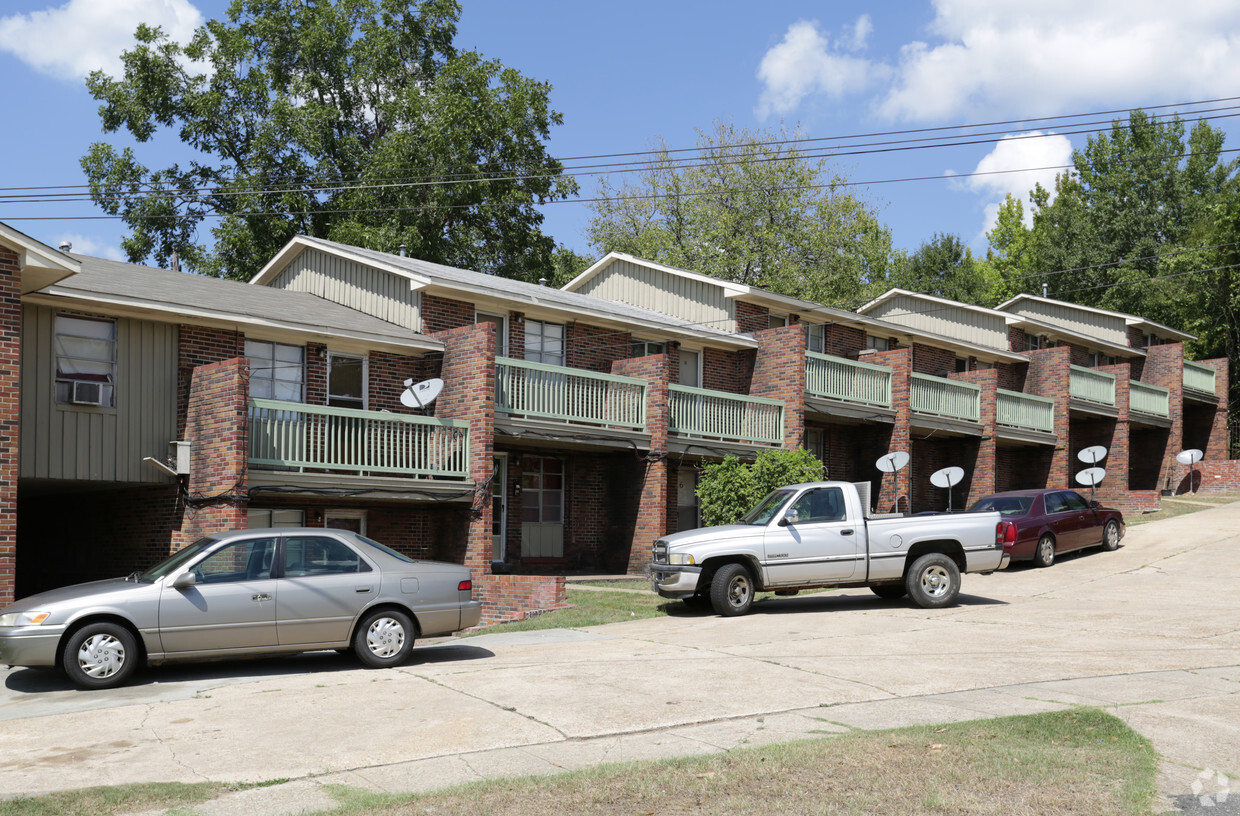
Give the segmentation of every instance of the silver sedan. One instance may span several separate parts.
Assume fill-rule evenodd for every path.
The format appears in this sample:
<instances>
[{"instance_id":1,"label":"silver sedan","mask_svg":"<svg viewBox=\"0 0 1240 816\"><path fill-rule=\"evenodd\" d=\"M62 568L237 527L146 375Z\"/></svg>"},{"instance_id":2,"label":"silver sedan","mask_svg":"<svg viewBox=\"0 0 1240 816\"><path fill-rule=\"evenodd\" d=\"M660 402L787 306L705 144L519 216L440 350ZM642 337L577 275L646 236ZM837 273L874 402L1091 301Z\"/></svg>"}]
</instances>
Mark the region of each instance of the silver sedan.
<instances>
[{"instance_id":1,"label":"silver sedan","mask_svg":"<svg viewBox=\"0 0 1240 816\"><path fill-rule=\"evenodd\" d=\"M35 667L59 666L75 684L87 688L105 688L124 683L140 664L350 648L370 667L397 666L409 657L416 636L446 635L478 624L482 605L473 599L470 570L458 564L413 560L361 535L323 527L227 531L202 538L145 572L48 591L24 599L0 611L0 664Z\"/></svg>"}]
</instances>

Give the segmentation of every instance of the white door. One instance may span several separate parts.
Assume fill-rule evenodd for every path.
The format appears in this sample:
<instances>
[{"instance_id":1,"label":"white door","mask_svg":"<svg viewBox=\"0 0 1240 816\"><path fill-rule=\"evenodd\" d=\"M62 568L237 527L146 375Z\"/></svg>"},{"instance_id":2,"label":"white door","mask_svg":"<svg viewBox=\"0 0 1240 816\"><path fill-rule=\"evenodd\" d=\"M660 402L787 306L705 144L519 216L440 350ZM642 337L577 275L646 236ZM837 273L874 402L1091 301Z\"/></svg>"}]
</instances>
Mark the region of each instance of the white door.
<instances>
[{"instance_id":1,"label":"white door","mask_svg":"<svg viewBox=\"0 0 1240 816\"><path fill-rule=\"evenodd\" d=\"M764 540L768 581L774 585L794 586L808 582L854 579L861 554L859 550L860 535L855 522L847 519L842 489L836 487L809 489L797 499L793 506L798 519L784 526L774 522L768 527Z\"/></svg>"}]
</instances>

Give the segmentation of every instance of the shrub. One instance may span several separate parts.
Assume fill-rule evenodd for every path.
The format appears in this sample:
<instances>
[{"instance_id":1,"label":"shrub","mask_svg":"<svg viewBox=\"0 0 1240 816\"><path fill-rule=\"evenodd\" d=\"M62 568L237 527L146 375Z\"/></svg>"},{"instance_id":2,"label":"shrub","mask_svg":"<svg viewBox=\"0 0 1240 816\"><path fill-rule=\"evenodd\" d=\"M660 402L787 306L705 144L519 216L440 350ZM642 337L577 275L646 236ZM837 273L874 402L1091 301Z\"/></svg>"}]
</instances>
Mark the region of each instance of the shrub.
<instances>
[{"instance_id":1,"label":"shrub","mask_svg":"<svg viewBox=\"0 0 1240 816\"><path fill-rule=\"evenodd\" d=\"M729 455L720 462L706 465L697 490L704 524L711 526L734 523L756 505L758 501L775 488L790 484L822 480L824 476L824 465L805 449L787 450L764 450L752 464L743 462L735 456Z\"/></svg>"}]
</instances>

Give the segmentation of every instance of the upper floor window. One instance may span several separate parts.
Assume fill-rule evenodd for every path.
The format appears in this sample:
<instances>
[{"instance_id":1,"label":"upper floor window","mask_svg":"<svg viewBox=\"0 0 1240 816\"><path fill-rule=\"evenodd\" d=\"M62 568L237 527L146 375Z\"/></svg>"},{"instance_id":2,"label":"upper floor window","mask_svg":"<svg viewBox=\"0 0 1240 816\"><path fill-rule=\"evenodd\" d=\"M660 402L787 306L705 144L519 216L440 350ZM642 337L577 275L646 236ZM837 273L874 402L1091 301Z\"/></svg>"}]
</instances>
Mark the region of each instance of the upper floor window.
<instances>
[{"instance_id":1,"label":"upper floor window","mask_svg":"<svg viewBox=\"0 0 1240 816\"><path fill-rule=\"evenodd\" d=\"M959 357L955 357L955 364L954 368L957 373L968 372L970 369L970 362L969 358Z\"/></svg>"},{"instance_id":2,"label":"upper floor window","mask_svg":"<svg viewBox=\"0 0 1240 816\"><path fill-rule=\"evenodd\" d=\"M1040 339L1037 335L1031 334L1025 334L1026 342L1026 350L1031 351L1040 349Z\"/></svg>"},{"instance_id":3,"label":"upper floor window","mask_svg":"<svg viewBox=\"0 0 1240 816\"><path fill-rule=\"evenodd\" d=\"M772 314L768 314L768 328L774 328L783 327L788 324L788 320L786 316Z\"/></svg>"},{"instance_id":4,"label":"upper floor window","mask_svg":"<svg viewBox=\"0 0 1240 816\"><path fill-rule=\"evenodd\" d=\"M1143 339L1143 343L1145 347L1148 347L1165 344L1167 341L1163 338L1149 333L1145 333Z\"/></svg>"},{"instance_id":5,"label":"upper floor window","mask_svg":"<svg viewBox=\"0 0 1240 816\"><path fill-rule=\"evenodd\" d=\"M821 324L806 324L807 342L807 350L818 353L825 353L825 325Z\"/></svg>"},{"instance_id":6,"label":"upper floor window","mask_svg":"<svg viewBox=\"0 0 1240 816\"><path fill-rule=\"evenodd\" d=\"M361 356L348 355L331 352L328 357L327 386L327 406L361 409L366 408L366 358Z\"/></svg>"},{"instance_id":7,"label":"upper floor window","mask_svg":"<svg viewBox=\"0 0 1240 816\"><path fill-rule=\"evenodd\" d=\"M507 334L507 316L498 314L486 313L478 311L475 315L475 323L493 323L496 327L496 352L497 356L507 356L508 339Z\"/></svg>"},{"instance_id":8,"label":"upper floor window","mask_svg":"<svg viewBox=\"0 0 1240 816\"><path fill-rule=\"evenodd\" d=\"M1115 364L1115 357L1111 355L1107 355L1099 352L1091 352L1089 357L1090 361L1090 367L1106 366Z\"/></svg>"},{"instance_id":9,"label":"upper floor window","mask_svg":"<svg viewBox=\"0 0 1240 816\"><path fill-rule=\"evenodd\" d=\"M565 361L564 346L565 325L526 319L525 324L525 352L524 359L528 361L563 366Z\"/></svg>"},{"instance_id":10,"label":"upper floor window","mask_svg":"<svg viewBox=\"0 0 1240 816\"><path fill-rule=\"evenodd\" d=\"M866 347L868 350L881 351L886 351L890 350L890 342L888 338L877 337L872 335L866 335Z\"/></svg>"},{"instance_id":11,"label":"upper floor window","mask_svg":"<svg viewBox=\"0 0 1240 816\"><path fill-rule=\"evenodd\" d=\"M304 347L247 339L245 343L245 352L251 363L250 397L297 402L304 401Z\"/></svg>"},{"instance_id":12,"label":"upper floor window","mask_svg":"<svg viewBox=\"0 0 1240 816\"><path fill-rule=\"evenodd\" d=\"M665 353L666 344L662 342L658 342L641 340L634 340L631 345L631 357L640 357L650 355Z\"/></svg>"},{"instance_id":13,"label":"upper floor window","mask_svg":"<svg viewBox=\"0 0 1240 816\"><path fill-rule=\"evenodd\" d=\"M56 315L55 322L56 369L55 374L55 400L57 404L75 404L114 407L117 351L116 342L116 322L111 320Z\"/></svg>"}]
</instances>

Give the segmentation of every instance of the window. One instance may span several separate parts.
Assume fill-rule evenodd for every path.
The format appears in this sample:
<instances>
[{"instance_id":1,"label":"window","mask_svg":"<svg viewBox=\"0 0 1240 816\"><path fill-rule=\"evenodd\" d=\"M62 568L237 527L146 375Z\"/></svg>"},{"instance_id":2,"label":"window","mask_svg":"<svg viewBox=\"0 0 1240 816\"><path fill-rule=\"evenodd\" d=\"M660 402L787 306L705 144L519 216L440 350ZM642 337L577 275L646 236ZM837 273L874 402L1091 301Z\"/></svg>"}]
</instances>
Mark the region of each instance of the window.
<instances>
[{"instance_id":1,"label":"window","mask_svg":"<svg viewBox=\"0 0 1240 816\"><path fill-rule=\"evenodd\" d=\"M55 400L57 404L76 404L115 407L116 357L116 322L108 320L57 315L55 319Z\"/></svg>"},{"instance_id":2,"label":"window","mask_svg":"<svg viewBox=\"0 0 1240 816\"><path fill-rule=\"evenodd\" d=\"M244 351L251 362L250 397L297 402L303 402L304 367L302 347L270 342L246 339Z\"/></svg>"},{"instance_id":3,"label":"window","mask_svg":"<svg viewBox=\"0 0 1240 816\"><path fill-rule=\"evenodd\" d=\"M1089 356L1090 363L1090 367L1106 366L1115 364L1115 357L1111 355L1107 355L1099 352L1091 352Z\"/></svg>"},{"instance_id":4,"label":"window","mask_svg":"<svg viewBox=\"0 0 1240 816\"><path fill-rule=\"evenodd\" d=\"M328 355L327 388L327 405L335 407L366 409L366 357L340 354L332 352Z\"/></svg>"},{"instance_id":5,"label":"window","mask_svg":"<svg viewBox=\"0 0 1240 816\"><path fill-rule=\"evenodd\" d=\"M886 351L890 350L890 343L888 338L882 338L870 335L866 336L866 347L868 350L881 351Z\"/></svg>"},{"instance_id":6,"label":"window","mask_svg":"<svg viewBox=\"0 0 1240 816\"><path fill-rule=\"evenodd\" d=\"M1029 334L1025 334L1026 342L1026 350L1030 351L1037 350L1041 347L1040 343L1040 339L1037 335Z\"/></svg>"},{"instance_id":7,"label":"window","mask_svg":"<svg viewBox=\"0 0 1240 816\"><path fill-rule=\"evenodd\" d=\"M825 332L826 326L823 324L806 324L807 342L807 350L818 353L825 353Z\"/></svg>"},{"instance_id":8,"label":"window","mask_svg":"<svg viewBox=\"0 0 1240 816\"><path fill-rule=\"evenodd\" d=\"M193 570L197 583L220 583L267 579L271 577L271 567L276 538L257 538L240 541L223 547L196 565Z\"/></svg>"},{"instance_id":9,"label":"window","mask_svg":"<svg viewBox=\"0 0 1240 816\"><path fill-rule=\"evenodd\" d=\"M507 316L498 314L480 312L476 312L475 317L475 323L493 323L496 327L496 354L499 356L507 356L508 343L507 330Z\"/></svg>"},{"instance_id":10,"label":"window","mask_svg":"<svg viewBox=\"0 0 1240 816\"><path fill-rule=\"evenodd\" d=\"M1143 336L1143 343L1145 347L1148 347L1165 344L1167 341L1163 338L1146 332Z\"/></svg>"},{"instance_id":11,"label":"window","mask_svg":"<svg viewBox=\"0 0 1240 816\"><path fill-rule=\"evenodd\" d=\"M522 520L526 523L558 523L563 521L563 472L561 460L549 457L525 457L521 482Z\"/></svg>"},{"instance_id":12,"label":"window","mask_svg":"<svg viewBox=\"0 0 1240 816\"><path fill-rule=\"evenodd\" d=\"M564 325L526 319L525 324L525 360L553 365L564 365Z\"/></svg>"},{"instance_id":13,"label":"window","mask_svg":"<svg viewBox=\"0 0 1240 816\"><path fill-rule=\"evenodd\" d=\"M970 361L968 358L956 357L955 362L954 370L958 373L968 372L970 369Z\"/></svg>"},{"instance_id":14,"label":"window","mask_svg":"<svg viewBox=\"0 0 1240 816\"><path fill-rule=\"evenodd\" d=\"M248 509L247 514L247 528L304 527L304 512L299 509Z\"/></svg>"},{"instance_id":15,"label":"window","mask_svg":"<svg viewBox=\"0 0 1240 816\"><path fill-rule=\"evenodd\" d=\"M842 490L837 487L813 489L802 495L796 502L793 508L797 513L797 524L843 521L845 517L844 502Z\"/></svg>"},{"instance_id":16,"label":"window","mask_svg":"<svg viewBox=\"0 0 1240 816\"><path fill-rule=\"evenodd\" d=\"M325 511L324 518L324 527L332 529L344 529L360 535L366 535L366 510L334 509Z\"/></svg>"},{"instance_id":17,"label":"window","mask_svg":"<svg viewBox=\"0 0 1240 816\"><path fill-rule=\"evenodd\" d=\"M807 428L805 432L805 448L819 461L826 465L825 452L825 435L823 429L819 428Z\"/></svg>"},{"instance_id":18,"label":"window","mask_svg":"<svg viewBox=\"0 0 1240 816\"><path fill-rule=\"evenodd\" d=\"M641 357L649 355L660 354L665 353L666 344L662 342L658 342L641 340L634 340L631 345L631 357Z\"/></svg>"},{"instance_id":19,"label":"window","mask_svg":"<svg viewBox=\"0 0 1240 816\"><path fill-rule=\"evenodd\" d=\"M679 385L693 387L701 387L701 351L688 350L682 347L680 351L679 376Z\"/></svg>"},{"instance_id":20,"label":"window","mask_svg":"<svg viewBox=\"0 0 1240 816\"><path fill-rule=\"evenodd\" d=\"M773 314L768 314L768 328L772 328L783 327L787 325L787 317Z\"/></svg>"},{"instance_id":21,"label":"window","mask_svg":"<svg viewBox=\"0 0 1240 816\"><path fill-rule=\"evenodd\" d=\"M317 536L287 537L284 547L284 576L291 578L311 576L363 572L370 571L370 567L348 546L334 538Z\"/></svg>"}]
</instances>

